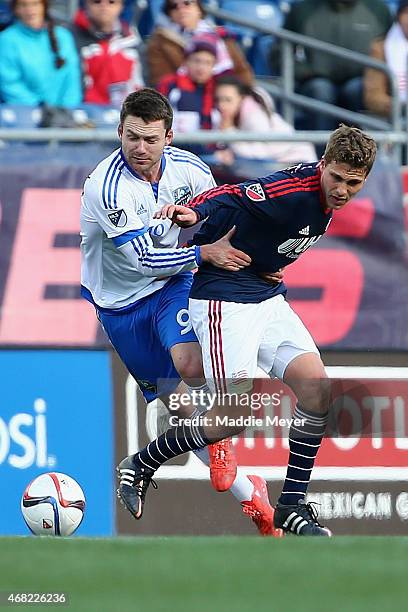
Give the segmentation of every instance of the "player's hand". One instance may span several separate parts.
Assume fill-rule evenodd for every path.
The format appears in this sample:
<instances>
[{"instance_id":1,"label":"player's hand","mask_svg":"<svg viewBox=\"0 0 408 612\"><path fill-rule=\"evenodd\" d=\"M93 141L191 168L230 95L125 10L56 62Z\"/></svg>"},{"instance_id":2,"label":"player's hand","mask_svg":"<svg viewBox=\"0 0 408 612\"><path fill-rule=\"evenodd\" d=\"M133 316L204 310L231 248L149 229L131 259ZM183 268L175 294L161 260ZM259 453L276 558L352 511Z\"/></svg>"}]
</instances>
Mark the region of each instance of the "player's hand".
<instances>
[{"instance_id":1,"label":"player's hand","mask_svg":"<svg viewBox=\"0 0 408 612\"><path fill-rule=\"evenodd\" d=\"M236 226L234 226L221 238L212 244L201 246L201 256L203 261L210 263L217 267L231 271L238 271L250 265L251 263L251 258L245 253L233 247L230 242L230 239L236 231Z\"/></svg>"},{"instance_id":2,"label":"player's hand","mask_svg":"<svg viewBox=\"0 0 408 612\"><path fill-rule=\"evenodd\" d=\"M189 227L195 225L199 221L198 216L194 210L185 206L170 204L164 206L161 210L154 213L153 217L157 219L164 219L169 218L177 225L184 228Z\"/></svg>"},{"instance_id":3,"label":"player's hand","mask_svg":"<svg viewBox=\"0 0 408 612\"><path fill-rule=\"evenodd\" d=\"M265 272L259 273L259 275L263 280L272 285L276 285L283 281L284 274L283 269L281 268L275 272L269 273L271 272Z\"/></svg>"}]
</instances>

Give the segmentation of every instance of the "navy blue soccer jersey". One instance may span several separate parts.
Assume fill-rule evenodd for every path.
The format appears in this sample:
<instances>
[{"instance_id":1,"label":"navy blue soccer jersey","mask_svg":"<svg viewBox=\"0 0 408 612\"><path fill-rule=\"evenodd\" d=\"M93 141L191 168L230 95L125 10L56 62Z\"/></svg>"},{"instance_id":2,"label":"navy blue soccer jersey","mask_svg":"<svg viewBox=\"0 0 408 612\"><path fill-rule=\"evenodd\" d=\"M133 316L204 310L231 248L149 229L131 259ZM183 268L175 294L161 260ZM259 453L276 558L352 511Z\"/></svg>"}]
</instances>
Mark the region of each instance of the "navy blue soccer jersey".
<instances>
[{"instance_id":1,"label":"navy blue soccer jersey","mask_svg":"<svg viewBox=\"0 0 408 612\"><path fill-rule=\"evenodd\" d=\"M279 171L265 177L235 185L224 185L204 193L191 200L188 207L193 207L201 219L207 219L193 238L192 243L198 245L213 243L224 235L232 226L236 225L236 231L231 240L232 245L250 255L252 262L250 266L237 272L227 271L208 264L202 264L194 277L190 297L198 299L209 299L247 303L257 303L286 292L284 283L273 286L260 278L259 272L272 272L291 264L304 252L319 240L330 224L332 213L326 209L320 186L320 169L317 163L302 164Z\"/></svg>"}]
</instances>

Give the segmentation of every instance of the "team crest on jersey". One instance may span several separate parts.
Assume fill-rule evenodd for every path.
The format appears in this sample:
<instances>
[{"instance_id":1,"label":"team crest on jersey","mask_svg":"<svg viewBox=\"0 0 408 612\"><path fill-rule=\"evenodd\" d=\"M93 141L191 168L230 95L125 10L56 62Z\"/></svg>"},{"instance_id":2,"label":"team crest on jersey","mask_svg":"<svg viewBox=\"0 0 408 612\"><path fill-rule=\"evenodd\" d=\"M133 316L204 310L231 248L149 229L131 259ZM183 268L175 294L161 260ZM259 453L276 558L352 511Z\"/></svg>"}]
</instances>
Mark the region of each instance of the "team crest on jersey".
<instances>
[{"instance_id":1,"label":"team crest on jersey","mask_svg":"<svg viewBox=\"0 0 408 612\"><path fill-rule=\"evenodd\" d=\"M112 224L116 227L120 228L125 226L127 222L127 216L124 210L120 209L108 214L108 217Z\"/></svg>"},{"instance_id":2,"label":"team crest on jersey","mask_svg":"<svg viewBox=\"0 0 408 612\"><path fill-rule=\"evenodd\" d=\"M245 191L248 198L255 202L259 201L263 201L267 198L265 198L265 194L260 183L256 183L246 187Z\"/></svg>"},{"instance_id":3,"label":"team crest on jersey","mask_svg":"<svg viewBox=\"0 0 408 612\"><path fill-rule=\"evenodd\" d=\"M192 192L189 186L182 186L173 191L172 194L174 199L174 203L177 205L186 205L190 200L192 196Z\"/></svg>"}]
</instances>

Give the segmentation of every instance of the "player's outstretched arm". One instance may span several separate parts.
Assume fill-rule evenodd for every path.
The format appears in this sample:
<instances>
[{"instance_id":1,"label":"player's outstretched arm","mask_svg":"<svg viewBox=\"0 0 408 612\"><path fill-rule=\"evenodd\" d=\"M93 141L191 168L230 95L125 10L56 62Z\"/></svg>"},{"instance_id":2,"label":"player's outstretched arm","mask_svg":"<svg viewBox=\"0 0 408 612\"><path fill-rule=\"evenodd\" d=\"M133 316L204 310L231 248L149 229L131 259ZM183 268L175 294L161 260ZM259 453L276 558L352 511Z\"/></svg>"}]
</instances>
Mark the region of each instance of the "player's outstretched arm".
<instances>
[{"instance_id":1,"label":"player's outstretched arm","mask_svg":"<svg viewBox=\"0 0 408 612\"><path fill-rule=\"evenodd\" d=\"M204 192L194 197L189 201L187 206L182 206L171 204L164 206L161 210L155 214L155 218L170 218L175 223L181 227L189 227L205 219L223 203L232 201L237 198L242 198L241 191L239 185L223 185Z\"/></svg>"},{"instance_id":2,"label":"player's outstretched arm","mask_svg":"<svg viewBox=\"0 0 408 612\"><path fill-rule=\"evenodd\" d=\"M184 206L178 205L170 204L165 206L154 214L154 218L164 219L168 218L172 220L178 226L183 228L190 227L196 224L199 220L198 216L194 210Z\"/></svg>"}]
</instances>

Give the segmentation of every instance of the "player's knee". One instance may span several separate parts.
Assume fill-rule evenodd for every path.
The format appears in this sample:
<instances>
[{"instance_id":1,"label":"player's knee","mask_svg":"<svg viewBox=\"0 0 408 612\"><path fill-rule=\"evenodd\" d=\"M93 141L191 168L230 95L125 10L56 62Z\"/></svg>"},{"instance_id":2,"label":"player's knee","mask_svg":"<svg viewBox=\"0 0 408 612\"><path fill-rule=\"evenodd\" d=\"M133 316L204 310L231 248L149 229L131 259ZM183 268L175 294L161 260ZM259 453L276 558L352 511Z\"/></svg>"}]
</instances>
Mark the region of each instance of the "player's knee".
<instances>
[{"instance_id":1,"label":"player's knee","mask_svg":"<svg viewBox=\"0 0 408 612\"><path fill-rule=\"evenodd\" d=\"M188 384L192 381L199 379L204 378L204 374L201 359L196 356L192 356L190 359L186 359L178 362L178 364L175 364L178 372L181 378Z\"/></svg>"},{"instance_id":2,"label":"player's knee","mask_svg":"<svg viewBox=\"0 0 408 612\"><path fill-rule=\"evenodd\" d=\"M306 381L303 383L297 395L299 403L305 408L312 411L325 412L329 409L331 392L330 381L326 378L321 379L317 379Z\"/></svg>"},{"instance_id":3,"label":"player's knee","mask_svg":"<svg viewBox=\"0 0 408 612\"><path fill-rule=\"evenodd\" d=\"M198 343L187 343L185 344L179 344L172 347L171 352L173 362L176 369L182 379L189 385L193 381L204 378L201 354L201 350Z\"/></svg>"}]
</instances>

